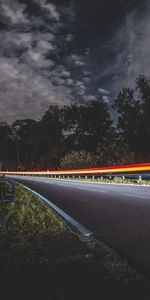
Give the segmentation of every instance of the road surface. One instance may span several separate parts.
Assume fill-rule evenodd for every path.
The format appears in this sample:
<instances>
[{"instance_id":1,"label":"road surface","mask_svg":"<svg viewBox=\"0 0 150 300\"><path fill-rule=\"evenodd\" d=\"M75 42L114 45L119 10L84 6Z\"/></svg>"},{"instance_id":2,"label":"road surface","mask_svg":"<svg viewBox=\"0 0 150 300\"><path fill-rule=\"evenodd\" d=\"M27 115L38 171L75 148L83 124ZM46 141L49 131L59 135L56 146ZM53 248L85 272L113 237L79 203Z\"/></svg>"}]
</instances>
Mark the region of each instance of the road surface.
<instances>
[{"instance_id":1,"label":"road surface","mask_svg":"<svg viewBox=\"0 0 150 300\"><path fill-rule=\"evenodd\" d=\"M84 182L38 178L25 177L25 178L16 176L15 179L39 193L48 199L94 233L96 237L98 237L102 239L121 253L126 255L142 269L150 274L150 187L122 185L86 183Z\"/></svg>"}]
</instances>

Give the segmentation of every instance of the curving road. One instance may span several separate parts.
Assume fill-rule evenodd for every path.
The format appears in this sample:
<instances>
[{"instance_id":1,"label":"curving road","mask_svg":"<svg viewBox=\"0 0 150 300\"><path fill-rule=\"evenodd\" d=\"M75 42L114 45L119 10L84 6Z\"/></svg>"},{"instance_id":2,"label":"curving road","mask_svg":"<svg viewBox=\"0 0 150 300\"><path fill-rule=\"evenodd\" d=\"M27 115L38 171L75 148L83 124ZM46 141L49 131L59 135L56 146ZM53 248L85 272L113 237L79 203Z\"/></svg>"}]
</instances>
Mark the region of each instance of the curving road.
<instances>
[{"instance_id":1,"label":"curving road","mask_svg":"<svg viewBox=\"0 0 150 300\"><path fill-rule=\"evenodd\" d=\"M112 246L127 256L142 269L150 274L150 187L122 185L104 184L84 183L76 181L59 180L25 177L13 177L16 181L20 182L34 190L48 199L94 233L98 237L99 237Z\"/></svg>"}]
</instances>

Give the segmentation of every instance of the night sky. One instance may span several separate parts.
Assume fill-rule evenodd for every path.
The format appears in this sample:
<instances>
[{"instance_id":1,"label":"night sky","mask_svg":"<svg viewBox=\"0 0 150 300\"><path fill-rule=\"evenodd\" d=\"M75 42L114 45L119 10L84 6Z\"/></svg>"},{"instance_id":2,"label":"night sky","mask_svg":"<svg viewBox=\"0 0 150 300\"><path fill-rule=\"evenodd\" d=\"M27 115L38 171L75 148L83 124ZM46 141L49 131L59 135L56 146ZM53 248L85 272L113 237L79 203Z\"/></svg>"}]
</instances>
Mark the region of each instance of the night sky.
<instances>
[{"instance_id":1,"label":"night sky","mask_svg":"<svg viewBox=\"0 0 150 300\"><path fill-rule=\"evenodd\" d=\"M96 99L98 100L102 99L110 104L114 98L122 87L133 85L135 78L142 73L149 76L150 66L150 5L149 0L76 0L72 1L66 0L57 0L53 1L45 0L0 0L0 121L6 121L10 122L17 119L28 118L39 119L48 108L50 104L60 104L83 103Z\"/></svg>"}]
</instances>

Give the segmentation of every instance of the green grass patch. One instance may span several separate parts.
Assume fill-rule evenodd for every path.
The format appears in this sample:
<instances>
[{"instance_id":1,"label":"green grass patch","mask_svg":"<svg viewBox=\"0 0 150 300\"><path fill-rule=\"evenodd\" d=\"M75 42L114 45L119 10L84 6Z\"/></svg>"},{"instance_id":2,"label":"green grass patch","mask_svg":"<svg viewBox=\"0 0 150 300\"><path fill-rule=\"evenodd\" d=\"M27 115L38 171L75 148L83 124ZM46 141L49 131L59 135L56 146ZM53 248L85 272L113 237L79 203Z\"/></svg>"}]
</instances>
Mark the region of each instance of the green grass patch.
<instances>
[{"instance_id":1,"label":"green grass patch","mask_svg":"<svg viewBox=\"0 0 150 300\"><path fill-rule=\"evenodd\" d=\"M16 204L12 206L11 204L9 207L9 211L11 215L7 224L7 230L13 232L17 231L17 234L21 234L24 238L28 232L33 233L34 233L42 231L46 231L50 233L56 232L64 229L65 226L63 222L49 209L31 192L26 189L20 185L16 185Z\"/></svg>"},{"instance_id":2,"label":"green grass patch","mask_svg":"<svg viewBox=\"0 0 150 300\"><path fill-rule=\"evenodd\" d=\"M18 184L16 186L16 203L7 205L7 213L9 217L4 227L0 231L0 238L1 242L0 247L0 266L5 269L7 275L10 269L15 271L20 270L23 266L31 269L35 266L42 264L44 262L48 262L57 257L84 253L84 248L78 238L58 216L51 210L37 197L34 194Z\"/></svg>"}]
</instances>

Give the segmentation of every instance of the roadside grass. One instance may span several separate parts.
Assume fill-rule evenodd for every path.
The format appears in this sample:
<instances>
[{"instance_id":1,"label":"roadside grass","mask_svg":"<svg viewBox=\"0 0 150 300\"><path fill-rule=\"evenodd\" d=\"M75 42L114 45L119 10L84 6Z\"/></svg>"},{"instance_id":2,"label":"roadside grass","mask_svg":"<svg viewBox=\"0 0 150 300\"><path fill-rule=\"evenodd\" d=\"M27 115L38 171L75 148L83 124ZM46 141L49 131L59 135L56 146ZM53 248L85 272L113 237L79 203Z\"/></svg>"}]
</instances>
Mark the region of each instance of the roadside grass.
<instances>
[{"instance_id":1,"label":"roadside grass","mask_svg":"<svg viewBox=\"0 0 150 300\"><path fill-rule=\"evenodd\" d=\"M0 208L0 228L5 225L5 224L9 211L8 207L4 205L1 205Z\"/></svg>"},{"instance_id":2,"label":"roadside grass","mask_svg":"<svg viewBox=\"0 0 150 300\"><path fill-rule=\"evenodd\" d=\"M64 256L69 254L74 255L76 252L80 254L84 249L80 241L60 218L43 204L38 198L29 191L17 184L16 187L16 203L7 205L9 217L5 226L0 232L1 244L4 247L0 247L0 265L4 264L9 266L15 270L17 270L20 266L19 264L30 267L31 266L43 263L43 261L48 261L55 257ZM5 257L5 261L3 261L3 254Z\"/></svg>"},{"instance_id":3,"label":"roadside grass","mask_svg":"<svg viewBox=\"0 0 150 300\"><path fill-rule=\"evenodd\" d=\"M69 227L51 210L44 205L33 193L16 183L16 200L15 204L7 205L7 213L9 213L9 217L6 224L0 230L0 274L1 296L3 300L7 299L24 300L73 300L77 299L96 300L108 300L113 298L117 300L135 299L146 300L150 299L150 284L148 280L130 265L125 259L120 257L111 249L101 241L94 238L86 239L71 231Z\"/></svg>"}]
</instances>

